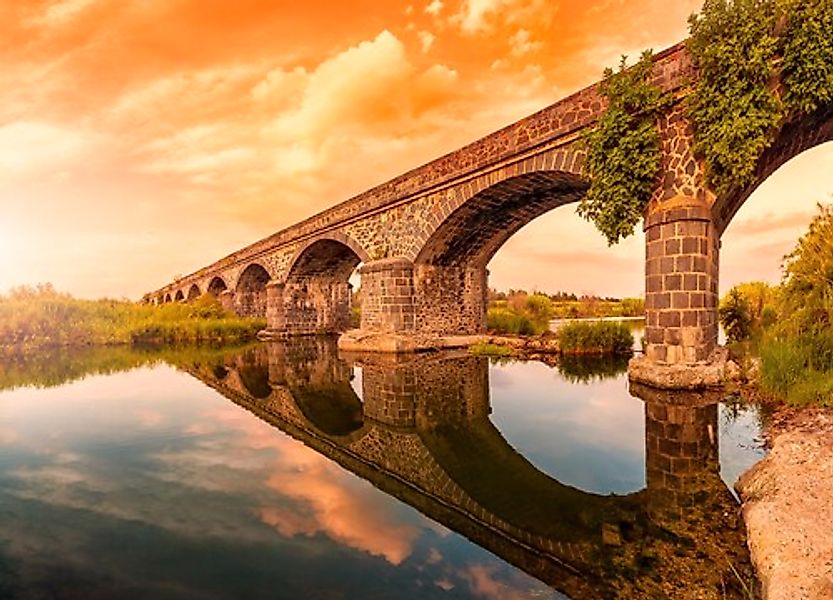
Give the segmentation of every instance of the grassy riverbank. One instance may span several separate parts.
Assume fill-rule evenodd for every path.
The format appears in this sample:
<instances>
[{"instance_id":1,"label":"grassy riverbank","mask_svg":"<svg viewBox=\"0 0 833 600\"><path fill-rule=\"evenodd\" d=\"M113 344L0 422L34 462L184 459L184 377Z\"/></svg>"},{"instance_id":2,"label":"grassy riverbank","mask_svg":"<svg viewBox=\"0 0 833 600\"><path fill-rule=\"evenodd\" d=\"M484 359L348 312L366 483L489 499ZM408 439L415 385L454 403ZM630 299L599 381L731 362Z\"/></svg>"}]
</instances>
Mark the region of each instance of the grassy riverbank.
<instances>
[{"instance_id":1,"label":"grassy riverbank","mask_svg":"<svg viewBox=\"0 0 833 600\"><path fill-rule=\"evenodd\" d=\"M800 239L795 248L784 260L784 280L779 286L772 286L759 282L743 284L732 289L722 300L719 311L721 323L730 341L738 345L744 343L751 354L760 357L760 375L758 383L763 392L794 405L810 405L833 406L833 276L833 207L821 206L806 235Z\"/></svg>"},{"instance_id":2,"label":"grassy riverbank","mask_svg":"<svg viewBox=\"0 0 833 600\"><path fill-rule=\"evenodd\" d=\"M14 347L35 348L61 346L120 345L148 343L231 342L252 339L265 325L264 320L238 318L224 310L212 297L206 296L188 304L171 303L160 306L144 305L122 300L80 300L58 292L48 285L35 288L18 288L0 297L0 347Z\"/></svg>"}]
</instances>

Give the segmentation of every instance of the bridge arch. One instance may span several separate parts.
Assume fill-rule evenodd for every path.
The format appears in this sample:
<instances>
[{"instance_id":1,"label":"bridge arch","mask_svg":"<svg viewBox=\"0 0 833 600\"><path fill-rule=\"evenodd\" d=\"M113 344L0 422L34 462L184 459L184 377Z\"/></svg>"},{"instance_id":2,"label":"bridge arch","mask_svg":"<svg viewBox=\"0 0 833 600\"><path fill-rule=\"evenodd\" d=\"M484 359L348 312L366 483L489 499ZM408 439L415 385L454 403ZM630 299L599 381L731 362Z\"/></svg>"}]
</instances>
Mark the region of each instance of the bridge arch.
<instances>
[{"instance_id":1,"label":"bridge arch","mask_svg":"<svg viewBox=\"0 0 833 600\"><path fill-rule=\"evenodd\" d=\"M200 297L201 293L200 289L196 283L195 283L190 286L188 291L187 298L186 298L188 302L195 300Z\"/></svg>"},{"instance_id":2,"label":"bridge arch","mask_svg":"<svg viewBox=\"0 0 833 600\"><path fill-rule=\"evenodd\" d=\"M166 293L164 297L164 303L171 303L172 301L172 299L170 293Z\"/></svg>"},{"instance_id":3,"label":"bridge arch","mask_svg":"<svg viewBox=\"0 0 833 600\"><path fill-rule=\"evenodd\" d=\"M344 332L351 327L352 287L349 280L356 268L363 262L368 260L367 252L350 237L340 233L333 233L310 241L298 249L291 260L282 284L272 287L268 317L269 331L295 335Z\"/></svg>"},{"instance_id":4,"label":"bridge arch","mask_svg":"<svg viewBox=\"0 0 833 600\"><path fill-rule=\"evenodd\" d=\"M235 293L235 299L237 307L237 312L239 316L265 318L267 310L267 285L271 278L267 269L258 263L250 263L242 272L238 278Z\"/></svg>"},{"instance_id":5,"label":"bridge arch","mask_svg":"<svg viewBox=\"0 0 833 600\"><path fill-rule=\"evenodd\" d=\"M488 283L487 264L509 238L534 219L561 206L579 201L589 187L585 179L573 173L561 171L534 171L506 178L469 196L459 194L454 202L447 207L448 216L438 222L432 232L427 232L414 259L415 328L427 332L449 334L466 334L479 333L485 329Z\"/></svg>"},{"instance_id":6,"label":"bridge arch","mask_svg":"<svg viewBox=\"0 0 833 600\"><path fill-rule=\"evenodd\" d=\"M219 297L221 293L222 293L228 289L228 287L225 281L222 277L218 276L214 276L210 281L207 287L207 293L215 297Z\"/></svg>"},{"instance_id":7,"label":"bridge arch","mask_svg":"<svg viewBox=\"0 0 833 600\"><path fill-rule=\"evenodd\" d=\"M174 300L177 302L181 302L185 300L185 296L182 290L178 290L175 295Z\"/></svg>"},{"instance_id":8,"label":"bridge arch","mask_svg":"<svg viewBox=\"0 0 833 600\"><path fill-rule=\"evenodd\" d=\"M761 157L758 162L755 180L747 186L717 198L712 208L712 217L718 234L722 235L742 206L761 185L782 166L800 154L817 146L833 141L833 105L832 105L784 127L779 133L774 143Z\"/></svg>"}]
</instances>

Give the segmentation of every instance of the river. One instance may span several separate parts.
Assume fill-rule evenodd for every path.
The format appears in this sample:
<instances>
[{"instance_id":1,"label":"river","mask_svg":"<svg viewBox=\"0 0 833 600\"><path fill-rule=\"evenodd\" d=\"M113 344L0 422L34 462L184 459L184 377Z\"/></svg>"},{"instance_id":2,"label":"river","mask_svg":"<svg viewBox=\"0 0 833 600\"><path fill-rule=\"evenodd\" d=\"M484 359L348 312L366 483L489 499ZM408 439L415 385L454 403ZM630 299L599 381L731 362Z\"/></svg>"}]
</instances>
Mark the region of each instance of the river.
<instances>
[{"instance_id":1,"label":"river","mask_svg":"<svg viewBox=\"0 0 833 600\"><path fill-rule=\"evenodd\" d=\"M554 368L538 362L496 361L457 352L404 357L338 354L331 340L309 339L289 344L265 344L239 348L137 350L121 348L6 356L0 365L0 589L1 598L499 598L741 598L751 572L732 486L738 475L763 456L759 411L704 395L675 395L628 388L625 360L565 360Z\"/></svg>"}]
</instances>

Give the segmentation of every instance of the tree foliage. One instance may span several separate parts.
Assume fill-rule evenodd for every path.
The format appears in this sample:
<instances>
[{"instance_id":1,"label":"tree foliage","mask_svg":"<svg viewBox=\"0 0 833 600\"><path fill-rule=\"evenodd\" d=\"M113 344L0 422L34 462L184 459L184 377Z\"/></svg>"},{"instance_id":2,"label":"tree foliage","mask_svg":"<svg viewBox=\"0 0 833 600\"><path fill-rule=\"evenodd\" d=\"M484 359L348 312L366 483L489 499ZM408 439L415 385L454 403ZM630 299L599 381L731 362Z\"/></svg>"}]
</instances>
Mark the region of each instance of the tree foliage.
<instances>
[{"instance_id":1,"label":"tree foliage","mask_svg":"<svg viewBox=\"0 0 833 600\"><path fill-rule=\"evenodd\" d=\"M656 117L663 107L665 98L660 89L649 82L653 62L652 51L645 51L637 64L629 68L623 56L618 72L607 68L599 91L609 101L608 109L584 139L588 151L583 173L591 180L591 186L578 208L578 213L595 224L611 246L632 234L652 194L659 169L661 157Z\"/></svg>"},{"instance_id":2,"label":"tree foliage","mask_svg":"<svg viewBox=\"0 0 833 600\"><path fill-rule=\"evenodd\" d=\"M695 129L694 153L705 161L707 182L718 195L749 184L754 180L758 160L764 151L771 146L779 130L789 119L808 114L833 102L833 4L828 0L706 0L700 14L691 16L688 47L698 71L693 92L689 97L688 112Z\"/></svg>"},{"instance_id":3,"label":"tree foliage","mask_svg":"<svg viewBox=\"0 0 833 600\"><path fill-rule=\"evenodd\" d=\"M747 299L743 297L737 288L733 288L720 304L718 311L720 322L727 337L730 342L740 342L750 337L752 330L752 320L750 308Z\"/></svg>"},{"instance_id":4,"label":"tree foliage","mask_svg":"<svg viewBox=\"0 0 833 600\"><path fill-rule=\"evenodd\" d=\"M789 16L783 36L783 63L782 67L786 104L791 113L808 114L820 107L833 102L833 3L828 0L787 0L786 9Z\"/></svg>"},{"instance_id":5,"label":"tree foliage","mask_svg":"<svg viewBox=\"0 0 833 600\"><path fill-rule=\"evenodd\" d=\"M701 13L689 19L691 37L688 46L699 74L688 103L688 112L695 129L694 153L705 160L707 183L720 195L736 185L744 185L753 181L758 157L773 143L777 128L783 117L783 105L771 85L779 42L774 34L777 17L774 0L706 0Z\"/></svg>"},{"instance_id":6,"label":"tree foliage","mask_svg":"<svg viewBox=\"0 0 833 600\"><path fill-rule=\"evenodd\" d=\"M784 274L784 281L782 285L782 312L781 327L786 329L789 334L795 336L827 331L833 327L833 206L825 206L819 205L819 212L811 223L808 232L800 238L794 250L785 257L783 266Z\"/></svg>"}]
</instances>

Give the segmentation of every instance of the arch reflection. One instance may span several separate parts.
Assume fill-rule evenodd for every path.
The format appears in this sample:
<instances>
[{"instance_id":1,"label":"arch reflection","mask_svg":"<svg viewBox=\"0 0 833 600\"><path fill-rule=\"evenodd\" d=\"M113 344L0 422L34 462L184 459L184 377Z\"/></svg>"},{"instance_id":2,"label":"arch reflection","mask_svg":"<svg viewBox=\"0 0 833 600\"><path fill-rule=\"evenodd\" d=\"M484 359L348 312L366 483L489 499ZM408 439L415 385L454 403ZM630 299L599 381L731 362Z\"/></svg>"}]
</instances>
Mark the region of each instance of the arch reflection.
<instances>
[{"instance_id":1,"label":"arch reflection","mask_svg":"<svg viewBox=\"0 0 833 600\"><path fill-rule=\"evenodd\" d=\"M310 337L287 344L262 345L244 356L225 358L220 366L230 374L221 380L215 376L218 364L204 364L186 369L237 404L421 512L573 598L694 597L710 597L720 589L733 598L731 569L748 562L734 498L720 477L717 437L717 404L712 396L659 393L647 388L633 387L631 392L645 402L646 488L628 495L597 495L563 484L538 469L512 447L490 420L489 360L457 351L419 356L371 355L339 355L331 341ZM268 381L270 393L263 398L250 392L243 376L254 360ZM362 369L361 400L350 384L354 365Z\"/></svg>"}]
</instances>

